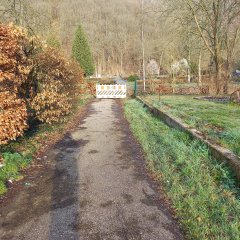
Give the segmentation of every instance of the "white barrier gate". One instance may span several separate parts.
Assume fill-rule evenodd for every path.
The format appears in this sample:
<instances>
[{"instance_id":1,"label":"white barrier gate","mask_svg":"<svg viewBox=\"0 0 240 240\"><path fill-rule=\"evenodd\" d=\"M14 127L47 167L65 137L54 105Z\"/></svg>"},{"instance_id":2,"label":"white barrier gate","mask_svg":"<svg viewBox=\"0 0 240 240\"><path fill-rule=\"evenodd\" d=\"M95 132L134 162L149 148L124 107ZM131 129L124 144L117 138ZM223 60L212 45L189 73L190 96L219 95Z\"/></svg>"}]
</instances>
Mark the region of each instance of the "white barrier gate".
<instances>
[{"instance_id":1,"label":"white barrier gate","mask_svg":"<svg viewBox=\"0 0 240 240\"><path fill-rule=\"evenodd\" d=\"M96 87L96 97L99 98L126 98L127 94L127 88L125 84L123 85L101 85L97 84Z\"/></svg>"}]
</instances>

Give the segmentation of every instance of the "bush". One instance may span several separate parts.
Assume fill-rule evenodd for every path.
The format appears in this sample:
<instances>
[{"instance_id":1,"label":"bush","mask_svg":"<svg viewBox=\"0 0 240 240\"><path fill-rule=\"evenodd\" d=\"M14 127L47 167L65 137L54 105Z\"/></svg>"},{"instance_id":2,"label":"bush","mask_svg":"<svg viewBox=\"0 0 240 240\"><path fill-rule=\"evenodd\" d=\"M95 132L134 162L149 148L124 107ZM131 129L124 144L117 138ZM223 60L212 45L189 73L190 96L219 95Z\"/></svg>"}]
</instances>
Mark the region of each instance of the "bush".
<instances>
[{"instance_id":1,"label":"bush","mask_svg":"<svg viewBox=\"0 0 240 240\"><path fill-rule=\"evenodd\" d=\"M6 90L17 93L23 84L27 81L28 75L30 71L30 63L27 58L26 51L30 46L30 42L25 32L20 28L12 26L14 25L5 26L0 24L0 49L1 53L0 58L0 91L6 91Z\"/></svg>"},{"instance_id":2,"label":"bush","mask_svg":"<svg viewBox=\"0 0 240 240\"><path fill-rule=\"evenodd\" d=\"M27 121L27 111L25 102L20 98L21 90L23 86L27 81L30 70L30 63L27 57L27 53L30 51L31 47L30 41L27 37L25 32L20 28L14 27L13 25L5 26L0 24L0 53L1 51L0 60L0 134L0 145L5 144L10 140L15 140L17 137L22 135L27 126L26 119Z\"/></svg>"},{"instance_id":3,"label":"bush","mask_svg":"<svg viewBox=\"0 0 240 240\"><path fill-rule=\"evenodd\" d=\"M139 77L137 75L132 75L128 77L128 81L131 82L136 82L134 81L139 80Z\"/></svg>"},{"instance_id":4,"label":"bush","mask_svg":"<svg viewBox=\"0 0 240 240\"><path fill-rule=\"evenodd\" d=\"M8 92L0 92L0 134L1 132L0 139L0 146L1 144L5 144L10 140L14 140L19 136L21 136L28 127L27 122L27 110L26 105L24 101L16 97L16 95L12 93Z\"/></svg>"},{"instance_id":5,"label":"bush","mask_svg":"<svg viewBox=\"0 0 240 240\"><path fill-rule=\"evenodd\" d=\"M63 120L66 115L70 113L80 91L80 87L83 82L83 73L78 64L74 62L69 62L59 51L52 48L43 48L37 39L28 36L26 31L19 27L11 25L6 26L0 23L0 116L0 145L8 143L10 140L14 140L18 137L23 135L24 131L28 128L27 122L30 122L30 117L44 122L51 123Z\"/></svg>"},{"instance_id":6,"label":"bush","mask_svg":"<svg viewBox=\"0 0 240 240\"><path fill-rule=\"evenodd\" d=\"M82 73L79 68L72 69L71 66L73 63L68 62L66 58L53 48L46 48L35 58L35 68L33 76L37 82L37 86L34 93L30 103L31 107L35 112L36 118L42 122L52 123L57 122L64 120L64 116L68 115L72 108L73 103L75 99L77 90L79 89L79 85L82 79Z\"/></svg>"}]
</instances>

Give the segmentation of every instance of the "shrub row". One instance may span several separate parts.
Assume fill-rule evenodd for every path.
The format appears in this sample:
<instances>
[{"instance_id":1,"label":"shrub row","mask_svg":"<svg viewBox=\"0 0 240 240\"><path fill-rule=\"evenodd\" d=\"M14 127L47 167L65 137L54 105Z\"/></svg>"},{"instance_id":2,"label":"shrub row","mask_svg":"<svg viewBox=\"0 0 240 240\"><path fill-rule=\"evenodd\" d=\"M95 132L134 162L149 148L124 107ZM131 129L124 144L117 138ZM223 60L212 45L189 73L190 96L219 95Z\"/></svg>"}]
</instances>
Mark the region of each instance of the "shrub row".
<instances>
[{"instance_id":1,"label":"shrub row","mask_svg":"<svg viewBox=\"0 0 240 240\"><path fill-rule=\"evenodd\" d=\"M35 37L30 37L24 29L11 25L4 25L0 24L0 115L0 144L6 144L8 141L13 140L22 135L29 126L29 122L34 119L43 122L52 123L64 120L64 117L69 114L76 99L80 88L83 83L83 73L79 66L71 60L68 60L62 53L52 48L45 46Z\"/></svg>"}]
</instances>

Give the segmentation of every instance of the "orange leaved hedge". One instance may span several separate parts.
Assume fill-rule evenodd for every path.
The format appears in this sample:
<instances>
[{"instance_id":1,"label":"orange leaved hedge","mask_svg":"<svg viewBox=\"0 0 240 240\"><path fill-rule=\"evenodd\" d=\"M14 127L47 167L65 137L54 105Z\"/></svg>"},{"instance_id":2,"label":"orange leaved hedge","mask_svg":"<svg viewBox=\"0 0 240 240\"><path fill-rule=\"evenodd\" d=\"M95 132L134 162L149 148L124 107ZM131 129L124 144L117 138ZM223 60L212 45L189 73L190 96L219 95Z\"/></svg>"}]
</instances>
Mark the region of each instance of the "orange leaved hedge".
<instances>
[{"instance_id":1,"label":"orange leaved hedge","mask_svg":"<svg viewBox=\"0 0 240 240\"><path fill-rule=\"evenodd\" d=\"M10 140L14 140L19 136L23 134L24 130L26 130L28 126L27 123L27 110L26 105L24 101L16 97L16 95L12 93L8 92L0 92L0 146L1 144L5 144Z\"/></svg>"},{"instance_id":2,"label":"orange leaved hedge","mask_svg":"<svg viewBox=\"0 0 240 240\"><path fill-rule=\"evenodd\" d=\"M83 84L83 73L79 66L75 62L70 62L61 54L56 50L51 48L43 47L33 37L29 37L26 31L19 27L11 25L7 25L0 24L0 145L21 136L28 127L27 122L34 122L29 119L34 118L42 122L51 123L62 121L66 115L70 113L73 105L77 98L80 85Z\"/></svg>"},{"instance_id":3,"label":"orange leaved hedge","mask_svg":"<svg viewBox=\"0 0 240 240\"><path fill-rule=\"evenodd\" d=\"M70 62L61 54L57 50L50 48L46 48L35 58L35 64L34 79L37 81L38 85L35 96L31 99L31 107L35 112L37 119L43 122L51 123L58 122L64 120L64 116L68 115L71 111L73 103L76 98L76 94L79 88L79 85L82 80L83 76L82 72L80 68L77 69L74 63Z\"/></svg>"},{"instance_id":4,"label":"orange leaved hedge","mask_svg":"<svg viewBox=\"0 0 240 240\"><path fill-rule=\"evenodd\" d=\"M4 91L8 90L17 93L21 87L27 80L31 67L31 62L28 56L33 48L31 41L27 36L27 33L21 28L11 25L7 26L0 24L0 82L0 91Z\"/></svg>"},{"instance_id":5,"label":"orange leaved hedge","mask_svg":"<svg viewBox=\"0 0 240 240\"><path fill-rule=\"evenodd\" d=\"M27 113L26 104L19 96L19 91L21 87L27 80L30 69L30 65L25 52L25 49L31 49L27 47L30 43L27 37L25 32L21 29L10 25L8 26L0 25L0 144L5 144L10 140L14 140L19 136L23 134L24 130L27 129Z\"/></svg>"}]
</instances>

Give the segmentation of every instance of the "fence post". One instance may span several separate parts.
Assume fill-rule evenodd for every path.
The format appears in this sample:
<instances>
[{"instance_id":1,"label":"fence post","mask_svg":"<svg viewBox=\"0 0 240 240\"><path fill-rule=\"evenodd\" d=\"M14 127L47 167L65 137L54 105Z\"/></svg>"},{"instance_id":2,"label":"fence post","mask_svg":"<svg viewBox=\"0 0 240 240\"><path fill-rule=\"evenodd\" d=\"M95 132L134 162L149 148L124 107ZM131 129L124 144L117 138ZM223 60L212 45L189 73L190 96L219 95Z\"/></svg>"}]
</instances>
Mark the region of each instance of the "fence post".
<instances>
[{"instance_id":1,"label":"fence post","mask_svg":"<svg viewBox=\"0 0 240 240\"><path fill-rule=\"evenodd\" d=\"M137 80L135 80L134 85L134 95L136 98L137 94Z\"/></svg>"}]
</instances>

